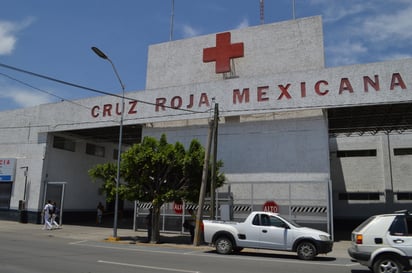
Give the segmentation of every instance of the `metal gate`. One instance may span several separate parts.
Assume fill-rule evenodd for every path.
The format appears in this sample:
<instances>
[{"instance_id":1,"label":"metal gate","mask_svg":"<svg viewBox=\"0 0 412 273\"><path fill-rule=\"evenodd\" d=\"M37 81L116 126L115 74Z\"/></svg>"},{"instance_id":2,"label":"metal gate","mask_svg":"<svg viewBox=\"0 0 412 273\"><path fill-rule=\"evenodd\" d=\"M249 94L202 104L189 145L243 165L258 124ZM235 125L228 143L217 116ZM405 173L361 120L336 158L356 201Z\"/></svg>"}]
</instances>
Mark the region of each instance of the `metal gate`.
<instances>
[{"instance_id":1,"label":"metal gate","mask_svg":"<svg viewBox=\"0 0 412 273\"><path fill-rule=\"evenodd\" d=\"M276 182L252 182L254 183L237 182L228 184L227 190L233 193L233 219L237 221L243 220L252 211L259 211L264 210L264 204L269 201L275 202L278 207L278 213L285 218L303 225L310 226L321 229L333 234L333 230L332 219L333 219L330 180L324 181L298 181Z\"/></svg>"},{"instance_id":2,"label":"metal gate","mask_svg":"<svg viewBox=\"0 0 412 273\"><path fill-rule=\"evenodd\" d=\"M230 220L239 221L243 221L251 211L259 211L264 210L263 205L268 201L274 201L278 206L278 213L285 218L299 224L316 228L326 231L333 235L333 220L330 181L305 181L291 182L251 182L227 183L224 188L217 190L216 211L215 215L217 219L221 219L223 208L229 207L231 215ZM184 208L181 214L175 214L172 203L165 203L161 209L161 231L165 231L184 232L182 225L186 217L189 217L187 210L199 208L196 204L191 204L183 203ZM140 203L136 200L135 205L134 230L145 229L145 218L151 207L151 203ZM210 213L210 206L206 199L204 209L204 218L208 220Z\"/></svg>"}]
</instances>

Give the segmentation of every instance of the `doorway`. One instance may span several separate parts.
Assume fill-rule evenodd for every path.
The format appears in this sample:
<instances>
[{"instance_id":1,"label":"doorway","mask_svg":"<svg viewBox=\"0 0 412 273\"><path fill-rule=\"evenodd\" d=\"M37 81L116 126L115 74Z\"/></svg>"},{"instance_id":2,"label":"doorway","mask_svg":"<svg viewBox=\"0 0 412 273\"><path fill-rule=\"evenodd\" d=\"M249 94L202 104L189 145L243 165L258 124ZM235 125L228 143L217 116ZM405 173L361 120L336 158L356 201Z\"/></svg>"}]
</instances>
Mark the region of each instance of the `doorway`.
<instances>
[{"instance_id":1,"label":"doorway","mask_svg":"<svg viewBox=\"0 0 412 273\"><path fill-rule=\"evenodd\" d=\"M46 200L51 200L52 202L56 202L56 207L58 210L58 221L59 225L63 225L63 220L64 202L66 182L47 182L45 189L43 204L44 204L48 201Z\"/></svg>"}]
</instances>

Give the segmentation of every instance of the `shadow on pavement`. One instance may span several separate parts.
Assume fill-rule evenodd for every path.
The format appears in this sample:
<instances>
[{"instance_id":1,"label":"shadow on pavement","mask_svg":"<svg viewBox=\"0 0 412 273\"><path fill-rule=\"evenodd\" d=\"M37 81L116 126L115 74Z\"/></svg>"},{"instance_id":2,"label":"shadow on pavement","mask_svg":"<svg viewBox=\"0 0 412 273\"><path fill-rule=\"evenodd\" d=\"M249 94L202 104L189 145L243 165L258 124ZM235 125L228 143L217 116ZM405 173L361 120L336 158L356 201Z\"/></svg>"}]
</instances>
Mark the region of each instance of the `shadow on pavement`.
<instances>
[{"instance_id":1,"label":"shadow on pavement","mask_svg":"<svg viewBox=\"0 0 412 273\"><path fill-rule=\"evenodd\" d=\"M270 253L269 250L252 250L246 249L231 255L244 256L250 257L271 258L271 259L276 258L294 260L300 260L296 254L296 253L292 252L288 252L287 254L274 253ZM316 256L314 260L311 261L335 261L336 259L335 257L331 257L321 255L317 256ZM207 253L216 253L215 249L210 251L207 251Z\"/></svg>"}]
</instances>

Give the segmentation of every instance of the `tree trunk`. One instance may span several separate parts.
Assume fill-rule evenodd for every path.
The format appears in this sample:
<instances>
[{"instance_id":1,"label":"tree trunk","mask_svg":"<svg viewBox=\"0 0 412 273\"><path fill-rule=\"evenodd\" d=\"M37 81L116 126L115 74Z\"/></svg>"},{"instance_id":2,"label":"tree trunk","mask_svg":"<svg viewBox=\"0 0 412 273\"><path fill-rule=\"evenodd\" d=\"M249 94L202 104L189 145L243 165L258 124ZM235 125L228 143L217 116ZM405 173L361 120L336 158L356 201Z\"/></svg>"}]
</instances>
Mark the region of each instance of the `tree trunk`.
<instances>
[{"instance_id":1,"label":"tree trunk","mask_svg":"<svg viewBox=\"0 0 412 273\"><path fill-rule=\"evenodd\" d=\"M152 222L152 234L150 243L154 243L156 244L160 242L160 210L161 206L157 205L153 205Z\"/></svg>"}]
</instances>

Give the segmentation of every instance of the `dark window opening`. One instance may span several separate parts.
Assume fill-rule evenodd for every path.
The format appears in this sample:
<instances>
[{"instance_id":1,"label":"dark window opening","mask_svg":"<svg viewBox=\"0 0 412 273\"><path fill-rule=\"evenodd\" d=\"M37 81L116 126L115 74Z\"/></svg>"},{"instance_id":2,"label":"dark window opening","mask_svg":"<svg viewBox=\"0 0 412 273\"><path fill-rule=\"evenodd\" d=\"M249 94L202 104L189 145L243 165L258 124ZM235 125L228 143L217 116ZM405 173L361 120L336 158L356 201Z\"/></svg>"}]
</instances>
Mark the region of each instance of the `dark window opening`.
<instances>
[{"instance_id":1,"label":"dark window opening","mask_svg":"<svg viewBox=\"0 0 412 273\"><path fill-rule=\"evenodd\" d=\"M357 192L359 193L339 193L339 200L380 200L380 193L368 192L361 192L363 193Z\"/></svg>"},{"instance_id":2,"label":"dark window opening","mask_svg":"<svg viewBox=\"0 0 412 273\"><path fill-rule=\"evenodd\" d=\"M96 156L103 157L105 156L105 147L92 144L88 143L86 145L86 152L87 154Z\"/></svg>"},{"instance_id":3,"label":"dark window opening","mask_svg":"<svg viewBox=\"0 0 412 273\"><path fill-rule=\"evenodd\" d=\"M376 150L344 150L342 151L337 151L337 157L376 157Z\"/></svg>"},{"instance_id":4,"label":"dark window opening","mask_svg":"<svg viewBox=\"0 0 412 273\"><path fill-rule=\"evenodd\" d=\"M55 136L54 135L53 142L53 147L58 149L62 149L68 151L74 152L75 150L75 141L63 137Z\"/></svg>"},{"instance_id":5,"label":"dark window opening","mask_svg":"<svg viewBox=\"0 0 412 273\"><path fill-rule=\"evenodd\" d=\"M412 155L412 148L395 148L394 151L394 155L397 156L408 155Z\"/></svg>"},{"instance_id":6,"label":"dark window opening","mask_svg":"<svg viewBox=\"0 0 412 273\"><path fill-rule=\"evenodd\" d=\"M397 195L397 200L412 200L412 192L399 192L395 195Z\"/></svg>"}]
</instances>

